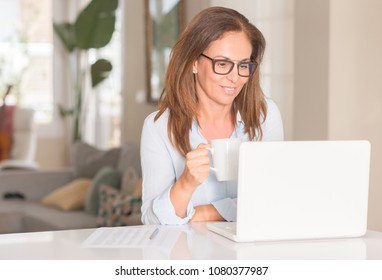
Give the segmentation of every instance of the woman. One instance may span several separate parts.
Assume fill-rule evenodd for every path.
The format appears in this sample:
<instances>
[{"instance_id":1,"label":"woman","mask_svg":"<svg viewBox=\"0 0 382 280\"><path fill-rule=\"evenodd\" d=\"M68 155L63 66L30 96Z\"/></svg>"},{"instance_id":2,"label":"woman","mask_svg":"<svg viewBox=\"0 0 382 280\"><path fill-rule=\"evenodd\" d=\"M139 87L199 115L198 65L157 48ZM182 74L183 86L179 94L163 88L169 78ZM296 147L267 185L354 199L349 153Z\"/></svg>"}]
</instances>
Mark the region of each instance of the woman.
<instances>
[{"instance_id":1,"label":"woman","mask_svg":"<svg viewBox=\"0 0 382 280\"><path fill-rule=\"evenodd\" d=\"M190 221L215 221L219 220L236 221L236 209L237 181L218 182L214 174L210 173L208 152L209 140L217 138L239 138L245 141L262 141L283 140L283 128L279 111L275 103L265 97L259 85L260 66L266 43L261 32L242 15L234 10L221 7L212 7L202 11L192 19L181 35L173 49L166 75L164 89L159 101L159 111L149 114L144 123L141 142L141 154L143 178L143 190L142 223L147 224L184 224Z\"/></svg>"}]
</instances>

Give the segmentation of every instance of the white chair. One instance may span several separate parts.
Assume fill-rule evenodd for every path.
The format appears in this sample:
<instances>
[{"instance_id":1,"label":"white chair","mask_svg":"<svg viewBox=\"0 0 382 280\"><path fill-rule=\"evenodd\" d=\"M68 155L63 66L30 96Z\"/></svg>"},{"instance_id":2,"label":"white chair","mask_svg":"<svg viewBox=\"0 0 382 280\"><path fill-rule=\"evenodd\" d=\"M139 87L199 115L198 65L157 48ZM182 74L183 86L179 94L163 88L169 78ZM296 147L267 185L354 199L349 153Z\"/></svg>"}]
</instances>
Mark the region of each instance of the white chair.
<instances>
[{"instance_id":1,"label":"white chair","mask_svg":"<svg viewBox=\"0 0 382 280\"><path fill-rule=\"evenodd\" d=\"M38 164L35 162L36 144L36 132L34 122L33 120L34 116L34 111L30 109L16 107L13 116L13 124L12 145L10 159L4 160L0 162L0 170L11 169L31 169L33 170L38 168Z\"/></svg>"}]
</instances>

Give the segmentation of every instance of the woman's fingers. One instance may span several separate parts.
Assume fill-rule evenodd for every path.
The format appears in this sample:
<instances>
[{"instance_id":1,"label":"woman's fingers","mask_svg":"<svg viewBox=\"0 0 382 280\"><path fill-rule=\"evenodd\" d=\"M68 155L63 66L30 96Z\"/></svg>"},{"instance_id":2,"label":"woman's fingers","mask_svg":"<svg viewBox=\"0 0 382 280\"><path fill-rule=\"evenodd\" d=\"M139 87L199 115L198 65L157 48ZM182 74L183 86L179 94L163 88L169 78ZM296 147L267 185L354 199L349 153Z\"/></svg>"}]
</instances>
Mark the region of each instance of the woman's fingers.
<instances>
[{"instance_id":1,"label":"woman's fingers","mask_svg":"<svg viewBox=\"0 0 382 280\"><path fill-rule=\"evenodd\" d=\"M195 184L199 185L208 177L210 170L209 164L210 164L207 147L211 146L207 144L200 144L196 149L190 152L186 156L186 163L185 172L186 178Z\"/></svg>"}]
</instances>

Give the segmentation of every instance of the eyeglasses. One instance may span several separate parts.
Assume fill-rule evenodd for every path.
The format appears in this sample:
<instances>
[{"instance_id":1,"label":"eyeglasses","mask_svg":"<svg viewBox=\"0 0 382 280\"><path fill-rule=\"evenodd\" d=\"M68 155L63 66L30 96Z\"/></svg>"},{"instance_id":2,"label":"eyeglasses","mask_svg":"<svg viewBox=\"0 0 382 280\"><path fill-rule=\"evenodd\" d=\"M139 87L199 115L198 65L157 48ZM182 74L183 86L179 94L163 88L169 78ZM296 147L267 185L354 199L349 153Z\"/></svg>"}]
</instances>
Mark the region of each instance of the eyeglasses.
<instances>
[{"instance_id":1,"label":"eyeglasses","mask_svg":"<svg viewBox=\"0 0 382 280\"><path fill-rule=\"evenodd\" d=\"M242 77L248 77L252 75L255 72L257 65L255 62L249 61L240 62L236 63L230 60L222 59L214 59L204 54L200 54L202 56L210 60L211 60L213 68L214 73L221 75L225 75L230 73L233 69L235 64L237 65L238 69L238 75Z\"/></svg>"}]
</instances>

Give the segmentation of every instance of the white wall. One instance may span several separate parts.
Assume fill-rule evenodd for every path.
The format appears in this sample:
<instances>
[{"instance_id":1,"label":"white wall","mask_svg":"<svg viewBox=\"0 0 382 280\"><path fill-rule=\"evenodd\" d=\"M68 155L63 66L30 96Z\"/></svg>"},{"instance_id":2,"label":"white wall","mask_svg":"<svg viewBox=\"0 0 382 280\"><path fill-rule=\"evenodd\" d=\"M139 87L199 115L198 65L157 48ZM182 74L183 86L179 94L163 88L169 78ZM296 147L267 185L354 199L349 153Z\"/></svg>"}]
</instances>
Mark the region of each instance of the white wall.
<instances>
[{"instance_id":1,"label":"white wall","mask_svg":"<svg viewBox=\"0 0 382 280\"><path fill-rule=\"evenodd\" d=\"M382 24L382 2L378 0L331 0L295 0L295 76L294 83L295 91L293 111L294 117L294 131L293 138L310 140L325 139L337 140L342 139L368 139L372 145L372 153L369 204L369 214L368 225L370 229L382 230L382 173L378 172L382 162L382 85L380 81L382 76L382 57L381 53L382 45L382 33L379 28Z\"/></svg>"},{"instance_id":2,"label":"white wall","mask_svg":"<svg viewBox=\"0 0 382 280\"><path fill-rule=\"evenodd\" d=\"M330 30L329 99L328 114L330 139L368 139L371 143L372 149L371 172L369 203L369 227L382 231L382 172L380 171L382 164L382 51L382 0L365 0L361 1L353 0L330 1Z\"/></svg>"},{"instance_id":3,"label":"white wall","mask_svg":"<svg viewBox=\"0 0 382 280\"><path fill-rule=\"evenodd\" d=\"M124 67L125 77L122 86L122 93L124 102L122 114L123 116L122 143L129 141L139 142L141 130L144 118L151 112L155 110L155 106L150 105L145 102L146 95L145 88L146 87L145 80L145 32L144 1L126 1L124 5L125 11L124 25L125 29L123 49L124 51Z\"/></svg>"},{"instance_id":4,"label":"white wall","mask_svg":"<svg viewBox=\"0 0 382 280\"><path fill-rule=\"evenodd\" d=\"M299 140L314 140L327 139L328 135L328 88L329 78L328 74L329 54L329 0L295 0L294 21L294 80L293 131L292 139Z\"/></svg>"}]
</instances>

